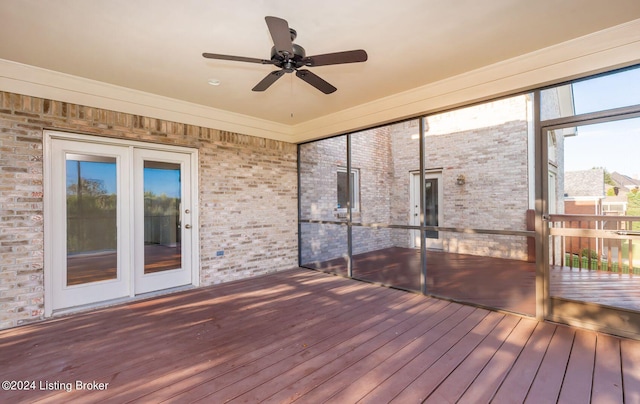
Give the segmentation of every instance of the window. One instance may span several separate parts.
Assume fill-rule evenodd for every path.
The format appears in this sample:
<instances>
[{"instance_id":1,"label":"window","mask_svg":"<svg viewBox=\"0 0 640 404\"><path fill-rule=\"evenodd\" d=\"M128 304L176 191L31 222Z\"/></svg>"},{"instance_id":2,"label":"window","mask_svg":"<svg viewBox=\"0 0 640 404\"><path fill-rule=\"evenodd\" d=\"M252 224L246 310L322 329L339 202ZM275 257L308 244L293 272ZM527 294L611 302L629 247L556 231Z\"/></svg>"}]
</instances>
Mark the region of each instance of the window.
<instances>
[{"instance_id":1,"label":"window","mask_svg":"<svg viewBox=\"0 0 640 404\"><path fill-rule=\"evenodd\" d=\"M343 167L338 167L337 174L337 210L346 210L349 199L347 191L348 187L347 180L347 169ZM352 211L359 211L359 191L360 187L359 178L359 171L356 169L352 169L350 174L351 186L351 195Z\"/></svg>"}]
</instances>

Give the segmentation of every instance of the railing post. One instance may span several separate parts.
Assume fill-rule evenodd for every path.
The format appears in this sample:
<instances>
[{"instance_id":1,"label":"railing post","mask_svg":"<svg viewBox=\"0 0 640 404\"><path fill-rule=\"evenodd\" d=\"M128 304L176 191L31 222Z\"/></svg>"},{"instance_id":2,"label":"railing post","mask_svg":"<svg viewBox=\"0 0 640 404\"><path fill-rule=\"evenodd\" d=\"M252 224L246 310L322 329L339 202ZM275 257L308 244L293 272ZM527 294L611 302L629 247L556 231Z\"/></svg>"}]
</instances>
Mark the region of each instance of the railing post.
<instances>
[{"instance_id":1,"label":"railing post","mask_svg":"<svg viewBox=\"0 0 640 404\"><path fill-rule=\"evenodd\" d=\"M628 239L628 245L629 265L629 274L633 274L633 251L632 238Z\"/></svg>"}]
</instances>

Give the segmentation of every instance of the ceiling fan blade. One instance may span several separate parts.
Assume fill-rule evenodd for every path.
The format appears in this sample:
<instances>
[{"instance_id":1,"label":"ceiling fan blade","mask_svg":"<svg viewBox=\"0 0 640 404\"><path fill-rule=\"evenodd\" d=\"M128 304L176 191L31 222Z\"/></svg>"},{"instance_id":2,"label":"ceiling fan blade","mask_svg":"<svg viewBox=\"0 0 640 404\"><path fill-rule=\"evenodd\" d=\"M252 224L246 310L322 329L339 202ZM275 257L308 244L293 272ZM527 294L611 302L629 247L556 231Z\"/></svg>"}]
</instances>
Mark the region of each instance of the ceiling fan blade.
<instances>
[{"instance_id":1,"label":"ceiling fan blade","mask_svg":"<svg viewBox=\"0 0 640 404\"><path fill-rule=\"evenodd\" d=\"M324 54L306 57L301 62L308 66L319 66L340 64L351 63L364 62L369 58L365 50L353 50L351 51L347 51Z\"/></svg>"},{"instance_id":2,"label":"ceiling fan blade","mask_svg":"<svg viewBox=\"0 0 640 404\"><path fill-rule=\"evenodd\" d=\"M308 70L303 69L296 71L296 76L319 90L325 94L329 94L334 92L338 89L333 86L315 74Z\"/></svg>"},{"instance_id":3,"label":"ceiling fan blade","mask_svg":"<svg viewBox=\"0 0 640 404\"><path fill-rule=\"evenodd\" d=\"M244 57L228 55L217 54L207 53L202 53L203 57L213 59L235 61L254 63L265 64L272 64L272 61L263 59Z\"/></svg>"},{"instance_id":4,"label":"ceiling fan blade","mask_svg":"<svg viewBox=\"0 0 640 404\"><path fill-rule=\"evenodd\" d=\"M291 35L287 21L278 17L266 16L265 20L273 40L275 48L279 53L287 53L288 55L293 56L293 49Z\"/></svg>"},{"instance_id":5,"label":"ceiling fan blade","mask_svg":"<svg viewBox=\"0 0 640 404\"><path fill-rule=\"evenodd\" d=\"M282 76L283 76L285 72L281 70L277 70L270 73L253 88L252 91L264 91L268 88L274 83Z\"/></svg>"}]
</instances>

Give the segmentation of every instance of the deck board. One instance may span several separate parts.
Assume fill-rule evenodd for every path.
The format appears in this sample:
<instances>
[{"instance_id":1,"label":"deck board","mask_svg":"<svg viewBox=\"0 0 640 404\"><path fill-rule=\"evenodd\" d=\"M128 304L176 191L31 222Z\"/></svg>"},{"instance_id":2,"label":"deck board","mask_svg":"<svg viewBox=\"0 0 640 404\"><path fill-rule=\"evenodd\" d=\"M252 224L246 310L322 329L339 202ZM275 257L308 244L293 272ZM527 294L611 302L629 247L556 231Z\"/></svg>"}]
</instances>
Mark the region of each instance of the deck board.
<instances>
[{"instance_id":1,"label":"deck board","mask_svg":"<svg viewBox=\"0 0 640 404\"><path fill-rule=\"evenodd\" d=\"M455 402L556 402L640 402L640 341L633 341L483 309L303 269L294 269L264 276L137 301L21 327L0 331L0 380L109 382L107 391L71 390L0 391L0 402L185 402L344 402Z\"/></svg>"},{"instance_id":2,"label":"deck board","mask_svg":"<svg viewBox=\"0 0 640 404\"><path fill-rule=\"evenodd\" d=\"M308 319L303 330L296 325L300 323L299 318L281 318L271 319L265 323L261 322L246 322L254 332L246 335L239 334L232 336L234 344L229 346L226 340L228 336L224 333L208 340L205 347L216 346L216 351L230 352L230 354L218 356L197 367L191 366L192 359L185 358L171 365L175 367L170 376L171 382L168 386L159 386L152 382L141 386L135 393L139 396L145 395L147 400L186 393L194 395L203 388L207 390L220 389L243 377L242 371L258 367L267 360L277 361L277 355L284 355L290 352L298 352L310 345L313 341L340 331L348 324L357 321L358 317L366 314L366 306L354 308L347 302L339 299L329 306L309 305L309 312L303 308L295 314ZM408 300L412 296L399 296L386 299L389 305ZM201 361L210 356L210 350L206 348L202 351L196 353ZM148 369L152 375L162 375L166 369ZM267 336L262 330L274 325L274 321L278 326ZM388 292L367 296L374 299L389 296ZM129 392L120 399L130 399L134 393ZM348 288L354 293L363 286L359 284L357 289ZM141 369L135 369L131 372L132 376ZM233 326L231 332L237 329Z\"/></svg>"},{"instance_id":3,"label":"deck board","mask_svg":"<svg viewBox=\"0 0 640 404\"><path fill-rule=\"evenodd\" d=\"M352 347L349 351L327 363L316 360L309 361L296 371L286 375L293 382L278 390L268 387L273 393L264 399L266 403L273 403L290 402L305 394L306 401L312 398L310 392L317 386L327 387L313 391L316 397L324 397L340 389L340 382L354 378L361 374L393 353L398 345L406 344L407 342L420 335L425 315L429 317L446 307L447 303L443 301L437 301L424 306L421 311L412 316L397 326L390 329L361 345Z\"/></svg>"},{"instance_id":4,"label":"deck board","mask_svg":"<svg viewBox=\"0 0 640 404\"><path fill-rule=\"evenodd\" d=\"M416 402L421 402L425 399L427 394L432 391L471 353L498 324L504 318L504 314L494 313L490 313L481 320L476 327L468 333L455 345L409 384L397 395L390 401L399 403ZM402 383L396 387L403 388Z\"/></svg>"},{"instance_id":5,"label":"deck board","mask_svg":"<svg viewBox=\"0 0 640 404\"><path fill-rule=\"evenodd\" d=\"M596 350L592 391L592 401L599 403L619 403L623 401L623 388L621 371L620 340L606 335L597 335Z\"/></svg>"},{"instance_id":6,"label":"deck board","mask_svg":"<svg viewBox=\"0 0 640 404\"><path fill-rule=\"evenodd\" d=\"M640 341L620 340L623 384L623 393L625 401L631 403L640 403Z\"/></svg>"},{"instance_id":7,"label":"deck board","mask_svg":"<svg viewBox=\"0 0 640 404\"><path fill-rule=\"evenodd\" d=\"M377 365L362 377L355 380L346 388L331 397L331 401L336 402L357 402L366 396L373 390L414 358L419 354L430 347L441 338L449 331L456 326L471 314L475 310L470 307L461 307L423 334L404 347L391 358Z\"/></svg>"},{"instance_id":8,"label":"deck board","mask_svg":"<svg viewBox=\"0 0 640 404\"><path fill-rule=\"evenodd\" d=\"M366 403L373 403L390 402L408 386L415 380L416 376L422 374L450 350L454 346L486 317L488 313L486 310L476 309L447 333L423 351L410 360L400 369L365 396L362 401Z\"/></svg>"},{"instance_id":9,"label":"deck board","mask_svg":"<svg viewBox=\"0 0 640 404\"><path fill-rule=\"evenodd\" d=\"M528 319L522 319L485 367L478 375L471 386L467 389L460 399L459 403L466 403L489 402L492 398L502 382L507 376L517 358L534 331L538 323L536 321Z\"/></svg>"},{"instance_id":10,"label":"deck board","mask_svg":"<svg viewBox=\"0 0 640 404\"><path fill-rule=\"evenodd\" d=\"M496 403L507 402L515 402L520 403L524 402L552 338L556 328L553 324L539 323L510 371L499 388L493 399Z\"/></svg>"},{"instance_id":11,"label":"deck board","mask_svg":"<svg viewBox=\"0 0 640 404\"><path fill-rule=\"evenodd\" d=\"M136 334L137 338L122 348L118 331L109 333L101 337L99 350L94 349L91 353L86 364L81 364L71 369L77 372L90 372L95 360L99 360L103 367L116 366L121 368L120 357L112 354L113 350L117 350L121 355L134 359L127 364L131 366L143 362L154 362L152 357L135 355L147 345L147 338L153 337L158 344L162 344L180 340L192 336L194 328L183 325L189 325L188 317L163 316L163 310L155 310L153 321L155 326L146 330L139 330ZM242 345L248 335L243 335L244 332L250 332L253 326L262 324L267 325L272 321L281 317L277 310L284 310L295 302L294 294L285 298L271 301L267 309L255 311L256 323L229 324L236 321L232 318L225 317L225 313L212 311L209 320L213 321L209 326L215 326L216 336L220 339L224 339L224 344L231 344L235 341ZM70 338L58 337L59 344L53 345L50 350L40 350L41 355L36 355L32 351L28 353L48 365L41 370L63 372L61 376L74 376L74 373L64 374L65 369L60 369L55 361L47 362L50 357L55 357L60 349L73 350L74 345L97 338L113 319L109 316L97 332L92 329L82 333L76 338ZM240 310L250 310L250 305L242 308L237 308L223 296L204 301L210 304L225 304L231 311ZM249 298L256 303L261 299L254 299L255 293L243 293L239 292L233 296L240 299ZM136 327L136 322L140 323L139 318L133 324L123 323L118 319L120 329L125 328L130 331L143 327ZM16 374L26 378L33 369L25 368L23 372ZM165 303L179 304L181 300L177 299L164 298ZM345 283L340 290L349 289L360 285ZM204 327L196 332L204 334L211 331L208 327ZM309 291L320 290L325 286L319 285L312 287ZM156 305L141 303L141 306L146 307L152 310ZM154 335L159 330L163 330L161 335ZM235 345L230 345L228 349L235 349ZM198 354L195 352L190 350L190 354ZM179 345L171 348L178 349ZM82 353L75 352L74 356Z\"/></svg>"},{"instance_id":12,"label":"deck board","mask_svg":"<svg viewBox=\"0 0 640 404\"><path fill-rule=\"evenodd\" d=\"M560 392L559 401L569 403L582 403L591 402L591 395L595 357L596 342L597 336L596 334L578 330L575 335L574 342L562 387Z\"/></svg>"},{"instance_id":13,"label":"deck board","mask_svg":"<svg viewBox=\"0 0 640 404\"><path fill-rule=\"evenodd\" d=\"M356 347L364 344L389 328L397 325L402 320L403 312L414 308L419 298L413 297L383 312L360 321L356 319L349 323L345 323L341 325L339 332L332 333L316 343L311 339L304 349L296 352L278 353L275 358L269 357L267 361L262 359L258 364L243 368L244 372L233 375L233 383L229 383L226 387L210 394L208 386L198 389L193 389L184 395L187 400L192 399L194 395L209 402L225 402L232 399L246 399L248 395L259 402L270 395L257 387L264 387L266 383L277 392L295 379L296 375L318 367L337 358ZM321 337L325 337L321 332Z\"/></svg>"},{"instance_id":14,"label":"deck board","mask_svg":"<svg viewBox=\"0 0 640 404\"><path fill-rule=\"evenodd\" d=\"M357 380L381 363L390 358L407 345L425 333L447 317L455 312L458 308L454 305L444 301L440 301L430 306L430 313L417 319L417 324L405 333L400 333L390 340L382 347L371 354L359 360L348 367L344 367L337 370L326 367L320 372L315 372L308 376L316 379L311 381L303 380L303 384L297 383L269 398L268 402L289 402L304 395L306 401L320 401L324 398L332 396L351 385L353 380ZM337 365L342 364L338 361Z\"/></svg>"},{"instance_id":15,"label":"deck board","mask_svg":"<svg viewBox=\"0 0 640 404\"><path fill-rule=\"evenodd\" d=\"M575 333L574 329L564 326L556 326L555 332L550 342L544 357L538 369L535 378L526 398L525 403L535 404L539 403L556 402L559 396L573 343Z\"/></svg>"},{"instance_id":16,"label":"deck board","mask_svg":"<svg viewBox=\"0 0 640 404\"><path fill-rule=\"evenodd\" d=\"M520 318L513 316L506 316L500 322L493 331L491 331L471 354L433 391L424 391L428 396L424 403L434 404L446 402L450 403L457 402L488 363L509 336L520 321Z\"/></svg>"},{"instance_id":17,"label":"deck board","mask_svg":"<svg viewBox=\"0 0 640 404\"><path fill-rule=\"evenodd\" d=\"M268 383L264 383L238 397L241 401L254 399L263 401L269 398L273 400L272 396L291 385L301 387L300 379L307 375L315 373L326 368L328 372L335 373L337 369L342 369L374 352L391 339L401 333L407 332L413 325L412 319L417 312L411 312L394 314L394 318L390 321L384 321L347 340L337 342L330 352L324 351L315 356L309 355L296 366L284 372L278 374L274 380L272 371ZM422 313L424 306L415 307Z\"/></svg>"}]
</instances>

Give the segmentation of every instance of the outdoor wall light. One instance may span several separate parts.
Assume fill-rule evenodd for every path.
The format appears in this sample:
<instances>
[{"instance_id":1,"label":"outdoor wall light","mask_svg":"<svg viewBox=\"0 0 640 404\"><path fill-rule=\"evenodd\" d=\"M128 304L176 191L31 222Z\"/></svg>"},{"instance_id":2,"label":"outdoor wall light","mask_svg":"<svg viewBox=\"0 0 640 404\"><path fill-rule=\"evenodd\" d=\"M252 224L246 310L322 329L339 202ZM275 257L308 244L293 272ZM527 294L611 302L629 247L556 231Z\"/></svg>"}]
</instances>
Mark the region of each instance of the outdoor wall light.
<instances>
[{"instance_id":1,"label":"outdoor wall light","mask_svg":"<svg viewBox=\"0 0 640 404\"><path fill-rule=\"evenodd\" d=\"M462 186L460 185L464 185L466 181L466 179L464 175L460 174L456 179L456 184Z\"/></svg>"}]
</instances>

